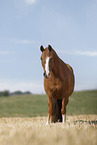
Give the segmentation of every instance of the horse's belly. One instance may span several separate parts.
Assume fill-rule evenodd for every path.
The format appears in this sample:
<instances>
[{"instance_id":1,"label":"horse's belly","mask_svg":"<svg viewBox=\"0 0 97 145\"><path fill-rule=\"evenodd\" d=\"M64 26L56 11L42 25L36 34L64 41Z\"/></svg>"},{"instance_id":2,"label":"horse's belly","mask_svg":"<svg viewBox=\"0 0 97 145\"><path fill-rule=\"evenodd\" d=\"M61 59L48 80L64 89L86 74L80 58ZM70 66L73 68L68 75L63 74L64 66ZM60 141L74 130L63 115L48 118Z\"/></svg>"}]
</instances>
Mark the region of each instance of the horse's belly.
<instances>
[{"instance_id":1,"label":"horse's belly","mask_svg":"<svg viewBox=\"0 0 97 145\"><path fill-rule=\"evenodd\" d=\"M52 97L54 97L56 99L62 99L62 91L60 90L55 89L57 90L52 91Z\"/></svg>"}]
</instances>

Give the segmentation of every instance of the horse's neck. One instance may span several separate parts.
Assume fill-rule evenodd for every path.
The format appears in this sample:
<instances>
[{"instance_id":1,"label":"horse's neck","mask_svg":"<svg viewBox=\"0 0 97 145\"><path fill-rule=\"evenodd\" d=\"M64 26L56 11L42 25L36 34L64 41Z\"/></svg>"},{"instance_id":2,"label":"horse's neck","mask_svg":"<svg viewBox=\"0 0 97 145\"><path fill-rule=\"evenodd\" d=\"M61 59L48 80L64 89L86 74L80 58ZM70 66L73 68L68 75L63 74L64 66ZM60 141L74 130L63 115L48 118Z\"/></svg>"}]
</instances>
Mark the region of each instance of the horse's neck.
<instances>
[{"instance_id":1,"label":"horse's neck","mask_svg":"<svg viewBox=\"0 0 97 145\"><path fill-rule=\"evenodd\" d=\"M60 65L60 58L55 54L54 54L53 67L52 71L54 75L57 75L59 71Z\"/></svg>"},{"instance_id":2,"label":"horse's neck","mask_svg":"<svg viewBox=\"0 0 97 145\"><path fill-rule=\"evenodd\" d=\"M61 75L63 71L63 66L66 71L67 69L67 67L65 63L60 59L56 53L54 55L54 60L53 64L54 62L53 66L52 73L54 77L58 77L56 76L61 77L60 75ZM60 72L61 72L61 73L60 74ZM65 73L65 72L64 71L64 73Z\"/></svg>"}]
</instances>

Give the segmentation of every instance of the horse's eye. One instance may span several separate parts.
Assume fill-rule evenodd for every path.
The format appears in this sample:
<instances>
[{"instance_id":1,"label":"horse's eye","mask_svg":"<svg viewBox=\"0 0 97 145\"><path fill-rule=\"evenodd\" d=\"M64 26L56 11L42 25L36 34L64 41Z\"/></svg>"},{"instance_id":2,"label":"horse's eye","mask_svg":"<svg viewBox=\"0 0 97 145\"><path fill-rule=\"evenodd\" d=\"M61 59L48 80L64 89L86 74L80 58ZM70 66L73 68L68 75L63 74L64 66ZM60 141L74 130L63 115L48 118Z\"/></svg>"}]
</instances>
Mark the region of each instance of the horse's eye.
<instances>
[{"instance_id":1,"label":"horse's eye","mask_svg":"<svg viewBox=\"0 0 97 145\"><path fill-rule=\"evenodd\" d=\"M42 62L42 58L40 58L41 60Z\"/></svg>"}]
</instances>

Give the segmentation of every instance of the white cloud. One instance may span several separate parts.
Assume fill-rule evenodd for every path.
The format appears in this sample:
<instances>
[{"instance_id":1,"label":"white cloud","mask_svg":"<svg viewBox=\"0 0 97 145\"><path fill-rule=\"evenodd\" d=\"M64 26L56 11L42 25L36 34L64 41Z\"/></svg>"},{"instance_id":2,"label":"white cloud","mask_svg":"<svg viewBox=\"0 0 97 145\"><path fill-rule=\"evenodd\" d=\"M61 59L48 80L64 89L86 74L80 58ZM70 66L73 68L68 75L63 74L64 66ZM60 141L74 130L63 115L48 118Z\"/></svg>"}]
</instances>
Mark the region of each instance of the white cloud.
<instances>
[{"instance_id":1,"label":"white cloud","mask_svg":"<svg viewBox=\"0 0 97 145\"><path fill-rule=\"evenodd\" d=\"M66 54L71 55L77 55L88 56L93 57L97 56L97 51L68 51L62 50L58 50L57 52Z\"/></svg>"},{"instance_id":2,"label":"white cloud","mask_svg":"<svg viewBox=\"0 0 97 145\"><path fill-rule=\"evenodd\" d=\"M17 43L18 44L32 44L36 42L29 40L20 40L14 39L10 41Z\"/></svg>"},{"instance_id":3,"label":"white cloud","mask_svg":"<svg viewBox=\"0 0 97 145\"><path fill-rule=\"evenodd\" d=\"M15 52L9 51L0 51L0 55L6 55L15 54Z\"/></svg>"},{"instance_id":4,"label":"white cloud","mask_svg":"<svg viewBox=\"0 0 97 145\"><path fill-rule=\"evenodd\" d=\"M26 0L27 4L30 4L28 5L35 3L37 1L35 0Z\"/></svg>"},{"instance_id":5,"label":"white cloud","mask_svg":"<svg viewBox=\"0 0 97 145\"><path fill-rule=\"evenodd\" d=\"M97 51L76 51L76 54L80 55L91 56L97 56Z\"/></svg>"},{"instance_id":6,"label":"white cloud","mask_svg":"<svg viewBox=\"0 0 97 145\"><path fill-rule=\"evenodd\" d=\"M37 94L44 93L43 84L42 80L38 81L35 81L31 80L33 81L29 81L15 80L16 79L10 80L0 79L0 91L8 90L12 92L15 91L19 90L24 92L25 91L31 91L33 93Z\"/></svg>"}]
</instances>

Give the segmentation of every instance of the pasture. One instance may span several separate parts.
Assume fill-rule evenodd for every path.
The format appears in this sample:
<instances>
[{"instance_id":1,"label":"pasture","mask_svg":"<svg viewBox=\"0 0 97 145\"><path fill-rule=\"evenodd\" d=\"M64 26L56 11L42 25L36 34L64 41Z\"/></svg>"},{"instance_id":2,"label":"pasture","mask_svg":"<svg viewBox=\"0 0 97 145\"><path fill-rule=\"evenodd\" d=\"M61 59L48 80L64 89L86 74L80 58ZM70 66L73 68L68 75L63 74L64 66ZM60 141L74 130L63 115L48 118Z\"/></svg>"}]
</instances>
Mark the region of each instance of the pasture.
<instances>
[{"instance_id":1,"label":"pasture","mask_svg":"<svg viewBox=\"0 0 97 145\"><path fill-rule=\"evenodd\" d=\"M0 145L72 145L70 144L77 145L97 145L97 115L85 115L80 116L67 116L67 121L65 124L59 123L52 124L47 126L45 125L47 120L47 118L43 117L39 117L23 118L17 117L19 118L0 118Z\"/></svg>"},{"instance_id":2,"label":"pasture","mask_svg":"<svg viewBox=\"0 0 97 145\"><path fill-rule=\"evenodd\" d=\"M0 117L28 117L43 116L47 116L48 112L48 99L47 95L21 95L19 96L14 96L4 97L0 97ZM74 92L72 96L70 96L68 105L67 106L67 115L82 115L97 114L97 90L91 90L93 91L88 91Z\"/></svg>"},{"instance_id":3,"label":"pasture","mask_svg":"<svg viewBox=\"0 0 97 145\"><path fill-rule=\"evenodd\" d=\"M49 145L51 144L56 145L71 145L69 144L80 145L97 145L97 90L93 90L93 91L74 92L70 99L67 109L67 121L65 124L59 123L53 123L49 125L46 126L47 118L48 107L47 102L47 96L45 95L24 95L16 96L4 97L0 97L0 145L28 145L46 145L44 144Z\"/></svg>"}]
</instances>

